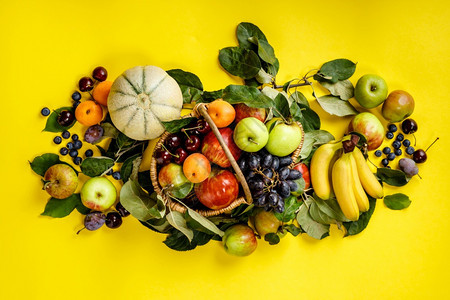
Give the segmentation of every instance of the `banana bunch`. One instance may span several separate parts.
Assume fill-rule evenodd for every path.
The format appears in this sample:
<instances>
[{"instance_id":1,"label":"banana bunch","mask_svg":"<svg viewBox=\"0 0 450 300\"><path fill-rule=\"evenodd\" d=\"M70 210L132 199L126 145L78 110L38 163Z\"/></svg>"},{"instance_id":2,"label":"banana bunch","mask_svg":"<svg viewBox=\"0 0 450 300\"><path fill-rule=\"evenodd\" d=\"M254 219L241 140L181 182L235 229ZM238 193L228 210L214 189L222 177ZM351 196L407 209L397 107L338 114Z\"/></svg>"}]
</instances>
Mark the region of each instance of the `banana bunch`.
<instances>
[{"instance_id":1,"label":"banana bunch","mask_svg":"<svg viewBox=\"0 0 450 300\"><path fill-rule=\"evenodd\" d=\"M369 208L369 203L367 194L374 198L383 198L383 191L382 187L370 169L362 153L356 146L352 152L341 154L342 142L324 144L317 149L312 158L310 168L311 183L317 196L324 200L330 199L334 194L344 215L350 220L354 221L358 220L360 212L366 212Z\"/></svg>"}]
</instances>

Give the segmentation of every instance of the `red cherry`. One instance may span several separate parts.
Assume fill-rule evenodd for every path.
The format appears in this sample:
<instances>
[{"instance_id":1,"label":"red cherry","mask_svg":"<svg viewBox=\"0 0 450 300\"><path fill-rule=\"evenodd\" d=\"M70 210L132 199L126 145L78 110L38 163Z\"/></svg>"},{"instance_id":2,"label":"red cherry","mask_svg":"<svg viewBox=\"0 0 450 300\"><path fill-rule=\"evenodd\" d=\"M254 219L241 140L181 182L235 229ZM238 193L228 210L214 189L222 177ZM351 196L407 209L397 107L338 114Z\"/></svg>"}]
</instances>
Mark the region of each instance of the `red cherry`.
<instances>
[{"instance_id":1,"label":"red cherry","mask_svg":"<svg viewBox=\"0 0 450 300\"><path fill-rule=\"evenodd\" d=\"M175 150L173 161L176 163L182 165L185 160L188 156L188 153L183 148L179 148Z\"/></svg>"},{"instance_id":2,"label":"red cherry","mask_svg":"<svg viewBox=\"0 0 450 300\"><path fill-rule=\"evenodd\" d=\"M201 145L201 141L199 137L196 135L190 135L189 138L186 139L185 144L186 150L190 152L195 152L199 150Z\"/></svg>"},{"instance_id":3,"label":"red cherry","mask_svg":"<svg viewBox=\"0 0 450 300\"><path fill-rule=\"evenodd\" d=\"M166 150L157 150L155 154L155 158L158 165L164 165L170 163L170 162L172 158L171 154Z\"/></svg>"}]
</instances>

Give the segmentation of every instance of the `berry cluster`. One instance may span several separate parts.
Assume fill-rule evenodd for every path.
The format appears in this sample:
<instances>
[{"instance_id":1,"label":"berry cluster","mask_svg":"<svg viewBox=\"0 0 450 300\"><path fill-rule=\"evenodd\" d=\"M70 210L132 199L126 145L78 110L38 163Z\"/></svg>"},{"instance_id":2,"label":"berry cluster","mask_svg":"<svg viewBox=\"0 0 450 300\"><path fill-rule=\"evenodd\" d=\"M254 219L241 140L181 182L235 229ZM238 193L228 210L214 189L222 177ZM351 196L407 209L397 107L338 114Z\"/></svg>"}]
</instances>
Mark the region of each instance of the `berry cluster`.
<instances>
[{"instance_id":1,"label":"berry cluster","mask_svg":"<svg viewBox=\"0 0 450 300\"><path fill-rule=\"evenodd\" d=\"M290 156L280 157L275 156L264 150L254 153L246 153L239 159L238 164L243 173L251 191L254 199L255 206L262 207L267 211L273 208L275 212L282 213L285 209L284 199L288 197L292 191L296 191L299 187L295 180L299 179L303 176L300 171L289 168L293 161Z\"/></svg>"}]
</instances>

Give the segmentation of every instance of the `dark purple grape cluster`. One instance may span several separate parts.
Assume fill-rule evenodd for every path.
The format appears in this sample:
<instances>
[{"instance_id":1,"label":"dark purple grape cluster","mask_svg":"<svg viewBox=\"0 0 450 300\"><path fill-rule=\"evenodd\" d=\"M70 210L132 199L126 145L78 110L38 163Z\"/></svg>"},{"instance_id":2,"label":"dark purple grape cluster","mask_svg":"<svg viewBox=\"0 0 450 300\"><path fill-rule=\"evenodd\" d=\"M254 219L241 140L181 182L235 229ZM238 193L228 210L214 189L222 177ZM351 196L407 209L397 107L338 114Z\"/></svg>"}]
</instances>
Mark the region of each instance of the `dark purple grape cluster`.
<instances>
[{"instance_id":1,"label":"dark purple grape cluster","mask_svg":"<svg viewBox=\"0 0 450 300\"><path fill-rule=\"evenodd\" d=\"M295 191L299 186L293 181L302 177L301 172L297 170L288 168L293 161L290 156L280 157L274 156L263 149L256 153L244 153L238 161L238 165L243 173L251 191L255 206L262 207L267 211L272 209L276 212L280 213L284 212L285 208L284 199L291 195L291 191Z\"/></svg>"}]
</instances>

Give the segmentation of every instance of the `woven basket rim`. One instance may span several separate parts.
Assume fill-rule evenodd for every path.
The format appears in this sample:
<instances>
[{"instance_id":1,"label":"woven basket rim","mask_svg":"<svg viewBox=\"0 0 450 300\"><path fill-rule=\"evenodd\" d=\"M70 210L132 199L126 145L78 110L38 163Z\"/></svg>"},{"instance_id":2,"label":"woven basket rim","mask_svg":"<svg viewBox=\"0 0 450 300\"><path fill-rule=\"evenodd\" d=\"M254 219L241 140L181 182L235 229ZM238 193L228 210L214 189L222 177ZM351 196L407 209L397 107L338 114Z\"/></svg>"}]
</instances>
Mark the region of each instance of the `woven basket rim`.
<instances>
[{"instance_id":1,"label":"woven basket rim","mask_svg":"<svg viewBox=\"0 0 450 300\"><path fill-rule=\"evenodd\" d=\"M168 205L170 210L177 211L184 214L187 210L185 206L172 199L164 193L158 181L158 176L157 171L158 167L156 162L155 155L156 151L162 148L162 146L166 139L171 133L165 130L156 144L152 154L150 169L150 175L153 187L156 193L162 197L167 208ZM217 210L207 209L209 210L194 210L198 213L206 217L208 217L231 212L235 208L242 204L247 203L245 197L241 196L236 199L228 206L224 208ZM299 126L301 130L302 134L302 138L300 144L292 154L293 163L288 167L293 167L296 163L296 161L300 155L301 150L303 146L305 134L303 128L302 124L300 122L296 122ZM183 116L182 118L188 118L190 117L199 118L199 114L195 108L194 108L192 112L188 114Z\"/></svg>"}]
</instances>

